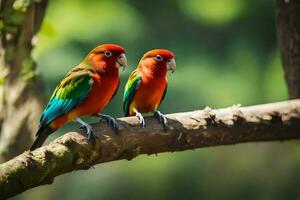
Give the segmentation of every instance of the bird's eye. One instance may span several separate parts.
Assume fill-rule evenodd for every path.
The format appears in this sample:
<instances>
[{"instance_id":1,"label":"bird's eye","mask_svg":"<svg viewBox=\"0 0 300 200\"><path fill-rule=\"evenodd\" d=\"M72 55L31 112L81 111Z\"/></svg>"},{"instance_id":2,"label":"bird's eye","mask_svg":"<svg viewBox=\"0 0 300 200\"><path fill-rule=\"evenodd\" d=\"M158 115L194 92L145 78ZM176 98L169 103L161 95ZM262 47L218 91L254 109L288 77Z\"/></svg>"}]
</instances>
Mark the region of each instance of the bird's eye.
<instances>
[{"instance_id":1,"label":"bird's eye","mask_svg":"<svg viewBox=\"0 0 300 200\"><path fill-rule=\"evenodd\" d=\"M112 52L110 51L105 51L104 54L107 58L108 57L112 56Z\"/></svg>"},{"instance_id":2,"label":"bird's eye","mask_svg":"<svg viewBox=\"0 0 300 200\"><path fill-rule=\"evenodd\" d=\"M163 59L164 58L160 55L156 55L155 58L157 61L162 61Z\"/></svg>"}]
</instances>

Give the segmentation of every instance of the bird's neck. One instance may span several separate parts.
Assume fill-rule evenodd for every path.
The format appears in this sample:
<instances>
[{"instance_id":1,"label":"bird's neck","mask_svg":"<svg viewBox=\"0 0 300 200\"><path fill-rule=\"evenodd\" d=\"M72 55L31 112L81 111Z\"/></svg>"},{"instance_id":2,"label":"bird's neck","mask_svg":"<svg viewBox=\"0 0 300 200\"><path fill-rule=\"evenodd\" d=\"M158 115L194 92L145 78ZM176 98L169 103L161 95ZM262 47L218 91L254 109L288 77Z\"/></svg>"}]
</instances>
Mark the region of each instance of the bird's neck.
<instances>
[{"instance_id":1,"label":"bird's neck","mask_svg":"<svg viewBox=\"0 0 300 200\"><path fill-rule=\"evenodd\" d=\"M146 65L141 65L140 64L139 69L142 73L147 79L165 79L166 77L167 72L166 67L153 65L144 66Z\"/></svg>"},{"instance_id":2,"label":"bird's neck","mask_svg":"<svg viewBox=\"0 0 300 200\"><path fill-rule=\"evenodd\" d=\"M99 73L102 74L113 76L117 76L119 75L119 71L117 67L110 67L106 65L108 64L101 66L95 68L99 69Z\"/></svg>"}]
</instances>

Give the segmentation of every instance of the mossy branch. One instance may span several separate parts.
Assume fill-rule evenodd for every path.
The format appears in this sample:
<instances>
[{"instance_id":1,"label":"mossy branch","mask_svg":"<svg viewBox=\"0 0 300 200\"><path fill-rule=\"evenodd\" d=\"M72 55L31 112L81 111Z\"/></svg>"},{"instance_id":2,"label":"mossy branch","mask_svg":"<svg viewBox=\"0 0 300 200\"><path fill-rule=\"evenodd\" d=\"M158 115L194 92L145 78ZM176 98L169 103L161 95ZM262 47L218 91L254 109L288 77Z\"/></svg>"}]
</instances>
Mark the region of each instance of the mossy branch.
<instances>
[{"instance_id":1,"label":"mossy branch","mask_svg":"<svg viewBox=\"0 0 300 200\"><path fill-rule=\"evenodd\" d=\"M106 162L123 159L130 160L141 154L145 154L149 155L164 152L169 152L180 151L210 146L225 145L246 142L271 141L295 139L300 139L300 100L293 100L283 102L247 107L232 106L228 108L215 110L208 108L202 110L190 112L171 114L167 115L169 122L169 127L166 132L154 117L146 117L146 121L147 127L143 129L139 127L137 117L130 117L118 119L120 130L118 135L115 135L106 123L93 124L93 128L97 135L97 140L95 146L90 143L83 132L76 132L68 133L49 144L36 150L31 152L27 151L4 164L0 165L0 197L5 198L10 197L34 187L46 184L51 184L56 176L76 170L87 169L96 164Z\"/></svg>"},{"instance_id":2,"label":"mossy branch","mask_svg":"<svg viewBox=\"0 0 300 200\"><path fill-rule=\"evenodd\" d=\"M32 141L33 137L38 126L38 120L44 106L43 99L44 95L39 91L43 91L43 84L36 70L36 64L31 56L32 50L36 42L36 35L41 26L42 21L44 17L48 0L1 0L0 3L0 163L5 161L23 152Z\"/></svg>"}]
</instances>

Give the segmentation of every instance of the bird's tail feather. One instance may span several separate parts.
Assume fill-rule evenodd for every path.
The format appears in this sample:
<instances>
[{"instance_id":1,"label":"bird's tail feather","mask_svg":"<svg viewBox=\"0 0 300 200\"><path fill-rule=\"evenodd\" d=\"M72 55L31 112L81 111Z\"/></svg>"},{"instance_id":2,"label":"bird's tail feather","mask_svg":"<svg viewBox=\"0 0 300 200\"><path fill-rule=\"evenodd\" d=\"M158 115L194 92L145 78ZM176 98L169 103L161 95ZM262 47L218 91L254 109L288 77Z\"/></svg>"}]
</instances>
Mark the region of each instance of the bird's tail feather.
<instances>
[{"instance_id":1,"label":"bird's tail feather","mask_svg":"<svg viewBox=\"0 0 300 200\"><path fill-rule=\"evenodd\" d=\"M55 131L56 130L52 128L48 125L44 125L46 126L41 126L37 132L36 135L37 136L34 142L30 148L30 151L32 151L36 149L37 148L41 147L47 138L48 136L49 135Z\"/></svg>"}]
</instances>

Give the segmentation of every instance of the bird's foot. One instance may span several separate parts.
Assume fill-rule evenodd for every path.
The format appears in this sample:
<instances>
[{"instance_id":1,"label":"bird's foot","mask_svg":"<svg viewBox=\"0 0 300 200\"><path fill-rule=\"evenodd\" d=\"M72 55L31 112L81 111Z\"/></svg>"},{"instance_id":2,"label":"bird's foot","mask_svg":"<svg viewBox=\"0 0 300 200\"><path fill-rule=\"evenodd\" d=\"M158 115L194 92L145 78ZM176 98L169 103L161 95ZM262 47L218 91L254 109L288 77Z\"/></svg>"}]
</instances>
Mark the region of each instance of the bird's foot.
<instances>
[{"instance_id":1,"label":"bird's foot","mask_svg":"<svg viewBox=\"0 0 300 200\"><path fill-rule=\"evenodd\" d=\"M160 111L156 110L155 112L154 110L154 115L159 121L163 126L165 131L167 131L168 124L168 120L167 119Z\"/></svg>"},{"instance_id":2,"label":"bird's foot","mask_svg":"<svg viewBox=\"0 0 300 200\"><path fill-rule=\"evenodd\" d=\"M91 125L83 121L79 118L76 119L76 121L82 126L79 128L84 129L85 129L87 136L88 136L88 140L89 140L93 143L95 143L95 139L96 137L92 129Z\"/></svg>"},{"instance_id":3,"label":"bird's foot","mask_svg":"<svg viewBox=\"0 0 300 200\"><path fill-rule=\"evenodd\" d=\"M112 127L115 134L119 133L118 132L118 124L116 120L117 119L115 119L109 115L99 113L96 115L102 119L106 120L108 124Z\"/></svg>"},{"instance_id":4,"label":"bird's foot","mask_svg":"<svg viewBox=\"0 0 300 200\"><path fill-rule=\"evenodd\" d=\"M134 112L135 110L136 116L139 120L141 127L141 128L145 128L146 125L145 122L144 118L140 112L138 112L135 108Z\"/></svg>"}]
</instances>

